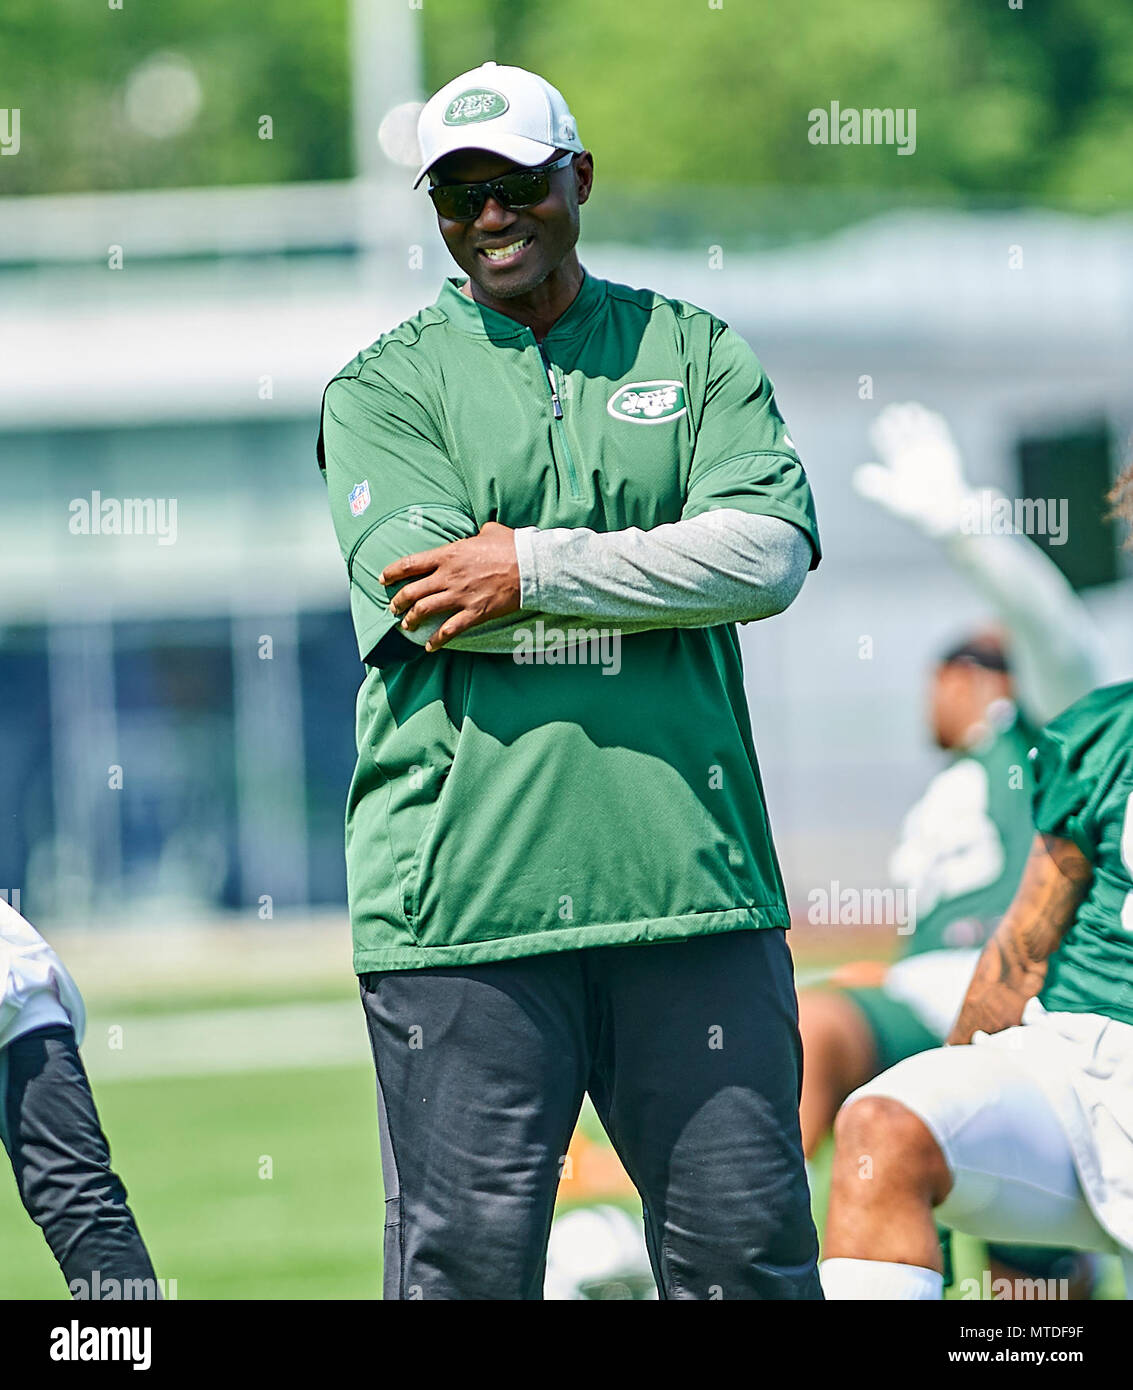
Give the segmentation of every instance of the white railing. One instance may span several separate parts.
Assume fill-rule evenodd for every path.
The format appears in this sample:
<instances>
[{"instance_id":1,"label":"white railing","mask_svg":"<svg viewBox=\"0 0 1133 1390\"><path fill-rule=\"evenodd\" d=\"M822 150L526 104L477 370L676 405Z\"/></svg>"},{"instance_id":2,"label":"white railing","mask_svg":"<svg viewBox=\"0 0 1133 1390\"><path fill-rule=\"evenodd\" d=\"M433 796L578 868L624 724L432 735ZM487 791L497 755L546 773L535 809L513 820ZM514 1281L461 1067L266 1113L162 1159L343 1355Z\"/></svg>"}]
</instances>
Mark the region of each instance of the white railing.
<instances>
[{"instance_id":1,"label":"white railing","mask_svg":"<svg viewBox=\"0 0 1133 1390\"><path fill-rule=\"evenodd\" d=\"M403 220L411 209L406 171L392 169L388 178L371 182L360 180L13 197L0 199L0 264L105 262L109 245L121 245L132 258L283 253L347 248L378 249L384 242L405 240ZM375 205L384 215L374 216Z\"/></svg>"}]
</instances>

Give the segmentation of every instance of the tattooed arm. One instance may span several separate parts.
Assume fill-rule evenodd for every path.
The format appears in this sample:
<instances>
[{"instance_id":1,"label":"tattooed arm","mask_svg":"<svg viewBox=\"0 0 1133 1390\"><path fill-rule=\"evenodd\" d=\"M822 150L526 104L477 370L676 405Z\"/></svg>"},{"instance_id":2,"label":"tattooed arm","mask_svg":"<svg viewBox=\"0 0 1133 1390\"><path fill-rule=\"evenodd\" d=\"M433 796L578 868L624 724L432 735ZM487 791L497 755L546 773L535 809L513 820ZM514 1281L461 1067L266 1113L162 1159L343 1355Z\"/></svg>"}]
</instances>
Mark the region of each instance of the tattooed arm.
<instances>
[{"instance_id":1,"label":"tattooed arm","mask_svg":"<svg viewBox=\"0 0 1133 1390\"><path fill-rule=\"evenodd\" d=\"M1070 927L1092 880L1092 865L1072 841L1041 834L1035 838L1020 887L996 931L983 950L948 1044L968 1044L976 1031L994 1033L1020 1023L1026 1001L1038 994L1045 979L1048 960Z\"/></svg>"}]
</instances>

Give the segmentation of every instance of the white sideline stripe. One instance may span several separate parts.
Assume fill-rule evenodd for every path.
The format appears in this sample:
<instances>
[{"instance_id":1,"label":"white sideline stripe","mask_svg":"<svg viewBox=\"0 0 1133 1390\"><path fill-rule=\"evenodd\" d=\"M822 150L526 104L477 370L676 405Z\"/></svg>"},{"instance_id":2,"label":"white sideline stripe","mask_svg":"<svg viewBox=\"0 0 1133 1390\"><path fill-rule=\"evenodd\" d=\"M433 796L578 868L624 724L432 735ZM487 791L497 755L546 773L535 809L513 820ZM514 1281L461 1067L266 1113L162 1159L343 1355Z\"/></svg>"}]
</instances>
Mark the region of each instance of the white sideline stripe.
<instances>
[{"instance_id":1,"label":"white sideline stripe","mask_svg":"<svg viewBox=\"0 0 1133 1390\"><path fill-rule=\"evenodd\" d=\"M124 1015L117 1021L110 1013L96 1013L89 1021L81 1056L93 1081L102 1084L115 1081L291 1069L314 1069L370 1062L362 1005L345 1001L317 1004L270 1005L139 1017ZM111 1029L121 1026L121 1048L111 1048Z\"/></svg>"},{"instance_id":2,"label":"white sideline stripe","mask_svg":"<svg viewBox=\"0 0 1133 1390\"><path fill-rule=\"evenodd\" d=\"M328 1068L371 1061L361 1004L345 1001L316 1004L274 1005L115 1018L112 1013L98 1011L90 1016L82 1055L91 1080L101 1085L114 1081L294 1069ZM799 971L795 980L799 989L817 983L830 974L829 968ZM111 1028L122 1027L121 1048L111 1048Z\"/></svg>"}]
</instances>

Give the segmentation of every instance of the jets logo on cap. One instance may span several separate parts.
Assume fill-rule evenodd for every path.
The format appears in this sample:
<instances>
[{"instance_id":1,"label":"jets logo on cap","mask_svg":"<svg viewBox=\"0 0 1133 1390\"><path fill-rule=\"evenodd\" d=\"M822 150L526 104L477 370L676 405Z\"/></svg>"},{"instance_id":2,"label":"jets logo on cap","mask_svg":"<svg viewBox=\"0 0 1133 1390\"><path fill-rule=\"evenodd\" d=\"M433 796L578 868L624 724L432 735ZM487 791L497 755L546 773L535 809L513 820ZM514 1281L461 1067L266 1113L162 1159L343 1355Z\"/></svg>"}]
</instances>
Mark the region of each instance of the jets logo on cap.
<instances>
[{"instance_id":1,"label":"jets logo on cap","mask_svg":"<svg viewBox=\"0 0 1133 1390\"><path fill-rule=\"evenodd\" d=\"M443 121L446 125L457 126L493 119L505 113L510 107L505 95L490 89L475 89L458 95L448 105L443 116Z\"/></svg>"},{"instance_id":2,"label":"jets logo on cap","mask_svg":"<svg viewBox=\"0 0 1133 1390\"><path fill-rule=\"evenodd\" d=\"M609 400L607 406L608 413L615 418L643 424L655 424L678 418L686 413L687 407L684 386L681 382L664 380L628 384L617 391Z\"/></svg>"},{"instance_id":3,"label":"jets logo on cap","mask_svg":"<svg viewBox=\"0 0 1133 1390\"><path fill-rule=\"evenodd\" d=\"M368 480L364 480L352 488L348 495L349 506L352 516L357 517L361 516L369 506L371 502L371 497Z\"/></svg>"}]
</instances>

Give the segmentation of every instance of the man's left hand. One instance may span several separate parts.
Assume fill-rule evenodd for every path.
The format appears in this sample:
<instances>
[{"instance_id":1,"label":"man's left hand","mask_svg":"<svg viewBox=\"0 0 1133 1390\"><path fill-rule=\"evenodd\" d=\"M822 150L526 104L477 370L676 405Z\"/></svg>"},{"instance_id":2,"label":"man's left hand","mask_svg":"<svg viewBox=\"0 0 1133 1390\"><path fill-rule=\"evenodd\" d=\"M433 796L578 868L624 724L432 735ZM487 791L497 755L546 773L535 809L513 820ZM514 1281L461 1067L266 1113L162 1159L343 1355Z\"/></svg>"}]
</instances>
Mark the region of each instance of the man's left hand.
<instances>
[{"instance_id":1,"label":"man's left hand","mask_svg":"<svg viewBox=\"0 0 1133 1390\"><path fill-rule=\"evenodd\" d=\"M518 611L520 604L520 579L513 529L496 522L487 522L475 537L459 540L431 550L406 556L385 567L378 581L389 587L408 580L391 601L391 611L402 618L401 627L411 631L425 622L450 614L425 645L430 653L477 624Z\"/></svg>"}]
</instances>

